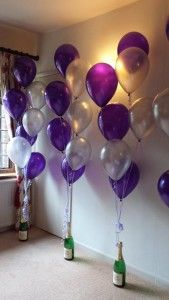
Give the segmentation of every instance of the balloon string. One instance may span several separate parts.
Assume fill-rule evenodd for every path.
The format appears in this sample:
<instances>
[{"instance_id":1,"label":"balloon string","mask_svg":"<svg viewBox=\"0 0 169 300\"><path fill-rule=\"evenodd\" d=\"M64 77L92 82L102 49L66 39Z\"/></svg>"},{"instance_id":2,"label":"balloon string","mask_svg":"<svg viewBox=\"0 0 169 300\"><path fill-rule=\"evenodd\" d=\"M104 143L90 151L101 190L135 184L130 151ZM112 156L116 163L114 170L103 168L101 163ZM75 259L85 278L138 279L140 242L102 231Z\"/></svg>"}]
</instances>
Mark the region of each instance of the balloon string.
<instances>
[{"instance_id":1,"label":"balloon string","mask_svg":"<svg viewBox=\"0 0 169 300\"><path fill-rule=\"evenodd\" d=\"M128 100L129 108L130 108L132 103L131 98L131 93L128 93Z\"/></svg>"}]
</instances>

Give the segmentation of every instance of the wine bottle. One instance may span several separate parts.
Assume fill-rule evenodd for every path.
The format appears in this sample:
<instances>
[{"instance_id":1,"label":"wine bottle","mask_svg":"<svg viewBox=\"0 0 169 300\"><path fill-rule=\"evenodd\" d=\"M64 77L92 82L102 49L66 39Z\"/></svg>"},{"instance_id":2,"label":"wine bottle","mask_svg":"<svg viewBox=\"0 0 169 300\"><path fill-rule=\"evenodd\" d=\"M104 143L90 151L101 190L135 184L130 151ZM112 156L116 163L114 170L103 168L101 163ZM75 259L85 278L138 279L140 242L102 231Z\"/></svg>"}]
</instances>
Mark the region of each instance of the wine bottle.
<instances>
[{"instance_id":1,"label":"wine bottle","mask_svg":"<svg viewBox=\"0 0 169 300\"><path fill-rule=\"evenodd\" d=\"M125 286L126 274L126 267L125 262L123 258L122 251L122 242L119 242L118 245L118 256L114 263L113 268L113 284L118 287L123 287Z\"/></svg>"},{"instance_id":2,"label":"wine bottle","mask_svg":"<svg viewBox=\"0 0 169 300\"><path fill-rule=\"evenodd\" d=\"M19 230L19 239L20 241L24 241L28 240L28 222L27 222L23 220L20 221Z\"/></svg>"},{"instance_id":3,"label":"wine bottle","mask_svg":"<svg viewBox=\"0 0 169 300\"><path fill-rule=\"evenodd\" d=\"M74 242L73 238L71 234L71 226L69 222L67 226L67 231L66 236L64 240L64 259L69 260L73 260L74 258Z\"/></svg>"}]
</instances>

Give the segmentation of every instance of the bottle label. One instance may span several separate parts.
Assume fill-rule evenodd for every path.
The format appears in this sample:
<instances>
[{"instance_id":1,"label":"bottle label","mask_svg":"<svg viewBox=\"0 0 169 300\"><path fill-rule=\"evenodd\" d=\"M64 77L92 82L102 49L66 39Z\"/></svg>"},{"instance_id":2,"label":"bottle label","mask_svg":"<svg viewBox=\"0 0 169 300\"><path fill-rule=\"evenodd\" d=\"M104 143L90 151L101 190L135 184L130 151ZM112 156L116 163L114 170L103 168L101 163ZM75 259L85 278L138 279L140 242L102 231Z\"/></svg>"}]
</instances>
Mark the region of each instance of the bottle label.
<instances>
[{"instance_id":1,"label":"bottle label","mask_svg":"<svg viewBox=\"0 0 169 300\"><path fill-rule=\"evenodd\" d=\"M72 249L70 249L64 248L64 258L67 259L72 259L73 257L73 253Z\"/></svg>"},{"instance_id":2,"label":"bottle label","mask_svg":"<svg viewBox=\"0 0 169 300\"><path fill-rule=\"evenodd\" d=\"M123 282L123 274L120 274L113 271L113 282L115 285L122 286Z\"/></svg>"},{"instance_id":3,"label":"bottle label","mask_svg":"<svg viewBox=\"0 0 169 300\"><path fill-rule=\"evenodd\" d=\"M19 231L19 240L27 240L27 231Z\"/></svg>"}]
</instances>

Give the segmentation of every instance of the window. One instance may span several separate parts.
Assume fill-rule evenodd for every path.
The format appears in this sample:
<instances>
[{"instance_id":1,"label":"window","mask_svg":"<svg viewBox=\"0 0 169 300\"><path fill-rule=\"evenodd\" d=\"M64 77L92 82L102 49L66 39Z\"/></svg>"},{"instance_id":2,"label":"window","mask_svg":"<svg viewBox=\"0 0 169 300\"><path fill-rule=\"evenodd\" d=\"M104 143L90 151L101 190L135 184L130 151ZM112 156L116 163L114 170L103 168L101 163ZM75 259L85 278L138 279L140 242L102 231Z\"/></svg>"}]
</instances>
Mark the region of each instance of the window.
<instances>
[{"instance_id":1,"label":"window","mask_svg":"<svg viewBox=\"0 0 169 300\"><path fill-rule=\"evenodd\" d=\"M1 102L0 104L0 176L1 174L10 173L14 173L14 167L10 160L9 159L7 153L7 145L9 141L8 131L7 130L5 118L5 113L4 108Z\"/></svg>"}]
</instances>

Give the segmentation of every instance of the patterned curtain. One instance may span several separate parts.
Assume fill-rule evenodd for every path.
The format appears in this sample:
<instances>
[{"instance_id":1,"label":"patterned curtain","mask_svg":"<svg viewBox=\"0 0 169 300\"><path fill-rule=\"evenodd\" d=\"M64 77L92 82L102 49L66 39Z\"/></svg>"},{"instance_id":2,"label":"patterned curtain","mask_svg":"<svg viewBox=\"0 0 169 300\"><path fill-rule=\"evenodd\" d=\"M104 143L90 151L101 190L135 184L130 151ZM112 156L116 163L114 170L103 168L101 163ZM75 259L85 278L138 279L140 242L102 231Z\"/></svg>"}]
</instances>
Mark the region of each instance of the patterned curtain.
<instances>
[{"instance_id":1,"label":"patterned curtain","mask_svg":"<svg viewBox=\"0 0 169 300\"><path fill-rule=\"evenodd\" d=\"M0 52L0 72L1 92L1 98L3 98L4 93L9 90L9 89L14 88L20 89L20 87L18 83L17 83L12 75L11 70L15 56L11 54L7 53ZM14 199L14 204L16 208L16 221L15 225L16 229L18 229L20 220L20 212L21 206L23 199L23 177L22 170L15 166L16 178L16 185L17 183L16 191ZM8 113L6 112L5 116L8 133L10 139L14 137L15 135L16 122L12 119Z\"/></svg>"}]
</instances>

